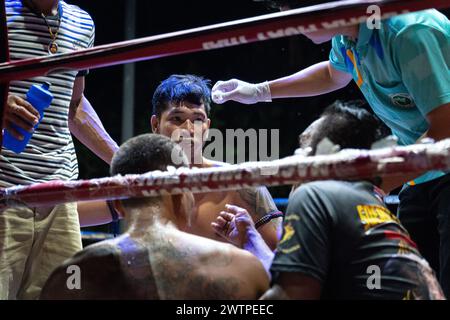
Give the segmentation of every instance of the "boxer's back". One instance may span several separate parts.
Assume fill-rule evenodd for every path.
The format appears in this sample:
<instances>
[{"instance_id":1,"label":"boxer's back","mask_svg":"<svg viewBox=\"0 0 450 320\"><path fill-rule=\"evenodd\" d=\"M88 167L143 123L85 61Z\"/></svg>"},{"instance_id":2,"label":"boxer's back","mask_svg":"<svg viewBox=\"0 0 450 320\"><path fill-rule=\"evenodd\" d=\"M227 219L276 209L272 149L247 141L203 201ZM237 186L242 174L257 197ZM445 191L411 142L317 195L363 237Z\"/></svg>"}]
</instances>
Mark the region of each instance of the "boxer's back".
<instances>
[{"instance_id":1,"label":"boxer's back","mask_svg":"<svg viewBox=\"0 0 450 320\"><path fill-rule=\"evenodd\" d=\"M51 274L44 287L40 299L60 299L64 300L87 299L158 299L156 287L152 277L148 252L145 247L139 245L128 237L124 235L116 239L104 241L90 246L79 252L73 257L66 261ZM71 274L67 272L71 266L76 266L79 271L79 287L70 288L66 285L70 280Z\"/></svg>"},{"instance_id":2,"label":"boxer's back","mask_svg":"<svg viewBox=\"0 0 450 320\"><path fill-rule=\"evenodd\" d=\"M222 243L176 230L163 236L168 237L151 245L151 256L155 258L153 268L155 279L164 279L165 283L158 282L157 286L162 299L258 299L268 288L268 277L262 265L257 258L248 252L237 248L229 244Z\"/></svg>"},{"instance_id":3,"label":"boxer's back","mask_svg":"<svg viewBox=\"0 0 450 320\"><path fill-rule=\"evenodd\" d=\"M137 241L127 235L91 246L80 252L55 271L45 285L41 299L256 299L267 289L268 281L262 266L252 255L229 245L220 243L174 230L153 235L151 241ZM71 289L66 286L69 276L67 268L73 264L80 268L80 289Z\"/></svg>"}]
</instances>

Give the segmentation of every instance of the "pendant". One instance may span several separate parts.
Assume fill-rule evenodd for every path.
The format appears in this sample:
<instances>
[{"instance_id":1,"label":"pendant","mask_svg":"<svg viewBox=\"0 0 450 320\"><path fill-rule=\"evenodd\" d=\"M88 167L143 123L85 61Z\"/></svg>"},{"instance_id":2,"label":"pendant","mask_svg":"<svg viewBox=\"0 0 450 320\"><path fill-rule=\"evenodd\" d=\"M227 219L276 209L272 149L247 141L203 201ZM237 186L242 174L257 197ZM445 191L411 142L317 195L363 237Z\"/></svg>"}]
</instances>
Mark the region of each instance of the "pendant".
<instances>
[{"instance_id":1,"label":"pendant","mask_svg":"<svg viewBox=\"0 0 450 320\"><path fill-rule=\"evenodd\" d=\"M49 54L56 54L58 50L58 46L56 42L56 40L55 42L54 40L50 42L48 46L48 50Z\"/></svg>"}]
</instances>

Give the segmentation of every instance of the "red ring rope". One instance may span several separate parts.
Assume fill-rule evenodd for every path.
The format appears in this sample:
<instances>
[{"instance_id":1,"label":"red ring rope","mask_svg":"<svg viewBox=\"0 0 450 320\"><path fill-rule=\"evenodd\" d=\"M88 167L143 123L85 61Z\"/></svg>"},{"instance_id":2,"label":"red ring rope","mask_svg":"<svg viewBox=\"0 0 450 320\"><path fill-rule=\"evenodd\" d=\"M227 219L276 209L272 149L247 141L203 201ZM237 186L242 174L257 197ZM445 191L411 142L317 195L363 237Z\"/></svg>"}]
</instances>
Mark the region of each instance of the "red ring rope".
<instances>
[{"instance_id":1,"label":"red ring rope","mask_svg":"<svg viewBox=\"0 0 450 320\"><path fill-rule=\"evenodd\" d=\"M150 173L146 175L96 179L85 181L56 181L28 186L19 186L0 190L0 202L7 206L25 204L30 206L49 205L80 200L93 200L157 194L162 192L179 193L187 189L197 192L224 189L233 189L262 184L270 186L323 179L342 178L354 179L376 175L420 172L435 169L448 170L450 166L450 140L446 140L433 145L415 145L375 151L356 151L350 154L345 152L337 155L305 158L295 158L267 163L262 162L219 168L188 170L183 169L176 173ZM208 43L221 44L225 46L268 40L269 32L276 33L277 38L295 34L301 28L307 28L313 25L318 29L328 27L336 22L355 23L359 22L358 17L367 17L366 10L368 5L375 4L380 6L382 13L391 15L433 7L442 8L450 6L447 0L381 0L365 1L349 0L299 9L221 24L108 45L61 55L49 56L0 64L0 82L28 78L63 69L78 69L95 68L173 55L210 49ZM279 175L261 175L261 168L280 168Z\"/></svg>"},{"instance_id":2,"label":"red ring rope","mask_svg":"<svg viewBox=\"0 0 450 320\"><path fill-rule=\"evenodd\" d=\"M7 206L15 206L25 204L31 207L40 206L48 206L66 202L121 198L135 196L148 196L166 193L176 194L189 190L193 192L205 192L236 189L260 185L272 186L327 179L357 179L383 175L396 175L410 173L419 173L431 170L450 170L450 138L434 144L413 145L368 151L358 150L345 150L337 154L325 156L303 157L295 157L268 162L257 162L221 167L202 169L192 169L182 168L174 172L152 172L142 175L121 176L79 181L55 181L27 186L17 186L0 190L0 204ZM278 168L277 174L269 175L263 173Z\"/></svg>"},{"instance_id":3,"label":"red ring rope","mask_svg":"<svg viewBox=\"0 0 450 320\"><path fill-rule=\"evenodd\" d=\"M381 8L382 15L389 16L431 8L445 8L450 6L448 0L347 0L324 4L224 23L176 32L95 47L90 49L52 56L46 56L0 64L0 82L15 80L20 80L66 69L91 69L188 53L208 50L213 47L217 48L261 41L270 40L269 33L278 37L283 37L298 34L300 29L309 29L313 27L317 29L329 28L340 23L355 24L371 15L366 12L369 5L376 4Z\"/></svg>"}]
</instances>

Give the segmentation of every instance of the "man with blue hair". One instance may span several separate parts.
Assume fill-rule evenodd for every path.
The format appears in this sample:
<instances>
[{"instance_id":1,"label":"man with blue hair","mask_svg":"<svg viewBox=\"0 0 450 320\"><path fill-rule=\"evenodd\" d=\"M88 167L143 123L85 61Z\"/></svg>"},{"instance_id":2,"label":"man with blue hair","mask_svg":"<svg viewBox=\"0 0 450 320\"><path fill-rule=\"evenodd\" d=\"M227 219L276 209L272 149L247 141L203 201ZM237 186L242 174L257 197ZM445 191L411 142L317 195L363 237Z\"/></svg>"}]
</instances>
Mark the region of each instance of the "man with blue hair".
<instances>
[{"instance_id":1,"label":"man with blue hair","mask_svg":"<svg viewBox=\"0 0 450 320\"><path fill-rule=\"evenodd\" d=\"M209 118L211 98L211 93L208 80L194 75L171 75L158 86L154 93L152 101L153 107L151 119L151 128L153 132L169 137L180 145L187 156L191 167L204 168L226 166L226 163L211 160L203 156L203 149L211 123ZM258 231L271 249L275 249L279 239L282 213L278 210L267 188L260 187L258 188L249 188L231 191L218 191L195 194L196 209L198 213L198 218L188 232L218 241L224 241L222 237L218 236L211 227L211 224L225 207L226 204L233 204L246 208L256 224ZM88 202L79 204L78 208L81 226L94 225L111 222L111 216L117 218L121 215L110 206L109 210L106 202Z\"/></svg>"},{"instance_id":2,"label":"man with blue hair","mask_svg":"<svg viewBox=\"0 0 450 320\"><path fill-rule=\"evenodd\" d=\"M172 75L161 83L155 91L153 97L153 114L151 118L151 127L153 132L169 137L180 145L188 156L191 167L205 168L228 165L226 163L213 161L203 156L203 147L207 138L207 132L211 124L209 117L211 98L211 93L208 80L194 75ZM259 232L270 248L275 249L279 239L281 214L276 207L268 190L264 187L250 188L233 191L224 191L195 194L198 213L197 222L191 232L195 234L216 240L223 241L221 237L215 234L211 224L226 204L233 204L246 207L257 225Z\"/></svg>"}]
</instances>

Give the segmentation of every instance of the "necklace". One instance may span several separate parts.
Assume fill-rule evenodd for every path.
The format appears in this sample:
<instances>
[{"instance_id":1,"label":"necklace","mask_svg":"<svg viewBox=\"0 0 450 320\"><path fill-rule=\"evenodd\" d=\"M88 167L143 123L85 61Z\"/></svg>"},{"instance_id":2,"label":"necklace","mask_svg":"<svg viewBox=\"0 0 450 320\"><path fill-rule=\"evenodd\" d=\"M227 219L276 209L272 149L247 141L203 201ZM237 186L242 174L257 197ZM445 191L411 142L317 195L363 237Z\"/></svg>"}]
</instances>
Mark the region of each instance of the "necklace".
<instances>
[{"instance_id":1,"label":"necklace","mask_svg":"<svg viewBox=\"0 0 450 320\"><path fill-rule=\"evenodd\" d=\"M44 13L41 13L41 16L44 20L48 28L51 39L52 39L49 44L47 49L50 54L56 54L58 50L58 45L56 41L60 27L61 23L61 17L58 13L58 24L55 32L53 32L53 31L47 20L46 15L45 17Z\"/></svg>"},{"instance_id":2,"label":"necklace","mask_svg":"<svg viewBox=\"0 0 450 320\"><path fill-rule=\"evenodd\" d=\"M26 1L29 7L33 12L35 14L42 17L48 29L50 36L51 40L47 48L48 53L51 54L55 54L57 53L59 48L57 43L56 41L59 31L61 23L62 13L62 7L60 3L58 1L58 12L57 17L58 23L55 31L54 32L47 19L47 18L43 12L39 13L35 5L32 0L28 0Z\"/></svg>"}]
</instances>

